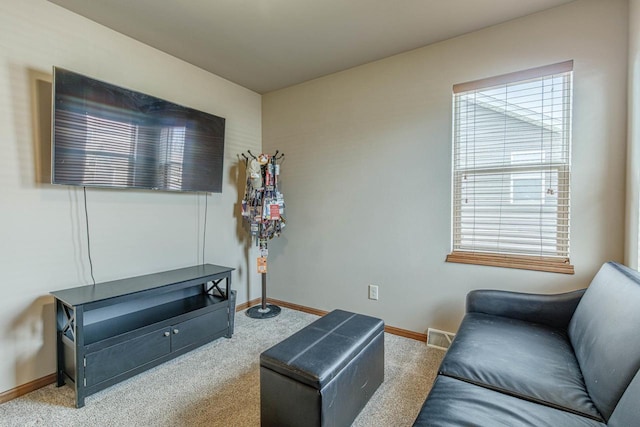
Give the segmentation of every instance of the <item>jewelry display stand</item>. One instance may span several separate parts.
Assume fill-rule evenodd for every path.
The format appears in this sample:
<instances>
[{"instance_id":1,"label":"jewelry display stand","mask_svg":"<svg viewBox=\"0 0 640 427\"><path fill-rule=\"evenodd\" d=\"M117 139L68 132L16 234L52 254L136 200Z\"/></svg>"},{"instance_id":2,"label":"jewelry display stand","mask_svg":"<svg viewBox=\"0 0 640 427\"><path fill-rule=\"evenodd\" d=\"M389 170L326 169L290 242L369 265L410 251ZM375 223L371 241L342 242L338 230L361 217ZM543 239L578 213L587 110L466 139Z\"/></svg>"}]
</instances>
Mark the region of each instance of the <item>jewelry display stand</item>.
<instances>
[{"instance_id":1,"label":"jewelry display stand","mask_svg":"<svg viewBox=\"0 0 640 427\"><path fill-rule=\"evenodd\" d=\"M257 259L257 266L258 272L261 276L262 286L262 297L260 305L249 308L246 312L247 316L258 319L264 319L277 316L281 310L277 305L267 303L266 291L267 275L268 240L280 235L285 226L284 209L284 195L278 191L278 180L280 172L280 161L284 158L284 154L279 154L277 150L274 155L262 154L255 156L248 149L246 154L242 154L246 168L246 187L242 203L242 218L249 224L251 235L260 251L260 255Z\"/></svg>"}]
</instances>

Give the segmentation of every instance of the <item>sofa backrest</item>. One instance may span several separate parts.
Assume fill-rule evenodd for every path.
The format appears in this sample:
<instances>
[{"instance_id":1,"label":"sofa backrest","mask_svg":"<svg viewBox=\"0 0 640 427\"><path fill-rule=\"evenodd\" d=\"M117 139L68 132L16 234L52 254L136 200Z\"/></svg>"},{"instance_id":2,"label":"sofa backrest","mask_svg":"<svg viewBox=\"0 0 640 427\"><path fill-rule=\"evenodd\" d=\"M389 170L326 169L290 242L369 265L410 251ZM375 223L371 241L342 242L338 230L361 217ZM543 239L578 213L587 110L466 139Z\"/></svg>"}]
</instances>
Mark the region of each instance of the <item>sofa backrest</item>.
<instances>
[{"instance_id":1,"label":"sofa backrest","mask_svg":"<svg viewBox=\"0 0 640 427\"><path fill-rule=\"evenodd\" d=\"M640 419L640 404L639 400L640 394L640 372L638 372L624 393L612 414L607 425L610 427L627 427L637 425Z\"/></svg>"},{"instance_id":2,"label":"sofa backrest","mask_svg":"<svg viewBox=\"0 0 640 427\"><path fill-rule=\"evenodd\" d=\"M581 300L569 324L568 333L584 378L587 389L595 405L605 419L609 419L618 402L640 367L640 335L637 330L640 325L640 273L616 263L610 262L603 265L592 281Z\"/></svg>"}]
</instances>

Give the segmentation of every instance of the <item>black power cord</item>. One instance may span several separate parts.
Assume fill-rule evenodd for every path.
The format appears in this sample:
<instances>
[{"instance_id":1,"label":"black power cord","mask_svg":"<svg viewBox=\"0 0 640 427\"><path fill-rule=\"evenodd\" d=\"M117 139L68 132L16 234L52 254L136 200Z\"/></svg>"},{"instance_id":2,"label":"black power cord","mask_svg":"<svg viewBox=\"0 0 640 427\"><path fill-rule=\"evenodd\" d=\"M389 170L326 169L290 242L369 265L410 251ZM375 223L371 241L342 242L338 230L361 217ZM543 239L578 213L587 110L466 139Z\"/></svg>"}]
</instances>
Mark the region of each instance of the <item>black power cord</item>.
<instances>
[{"instance_id":1,"label":"black power cord","mask_svg":"<svg viewBox=\"0 0 640 427\"><path fill-rule=\"evenodd\" d=\"M93 266L91 254L91 246L90 241L89 224L87 204L86 187L83 187L85 216L86 224L87 242L88 256L90 267L90 272L93 284L96 285L96 283L93 272Z\"/></svg>"},{"instance_id":2,"label":"black power cord","mask_svg":"<svg viewBox=\"0 0 640 427\"><path fill-rule=\"evenodd\" d=\"M205 191L204 195L205 197L205 212L204 219L203 238L202 259L202 263L204 266L205 262L205 255L206 235L207 218L208 206L208 195Z\"/></svg>"}]
</instances>

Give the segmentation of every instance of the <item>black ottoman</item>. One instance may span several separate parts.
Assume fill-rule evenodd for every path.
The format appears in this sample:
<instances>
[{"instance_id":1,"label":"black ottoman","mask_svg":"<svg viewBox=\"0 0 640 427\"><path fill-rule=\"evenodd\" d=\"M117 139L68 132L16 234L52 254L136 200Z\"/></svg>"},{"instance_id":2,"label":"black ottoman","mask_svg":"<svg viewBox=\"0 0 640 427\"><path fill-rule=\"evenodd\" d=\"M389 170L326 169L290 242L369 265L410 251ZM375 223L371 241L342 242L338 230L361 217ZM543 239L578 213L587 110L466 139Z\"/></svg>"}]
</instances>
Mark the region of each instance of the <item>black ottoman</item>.
<instances>
[{"instance_id":1,"label":"black ottoman","mask_svg":"<svg viewBox=\"0 0 640 427\"><path fill-rule=\"evenodd\" d=\"M381 319L339 310L334 310L261 354L260 359L261 423L263 427L275 426L347 426L351 424L384 379L384 323Z\"/></svg>"}]
</instances>

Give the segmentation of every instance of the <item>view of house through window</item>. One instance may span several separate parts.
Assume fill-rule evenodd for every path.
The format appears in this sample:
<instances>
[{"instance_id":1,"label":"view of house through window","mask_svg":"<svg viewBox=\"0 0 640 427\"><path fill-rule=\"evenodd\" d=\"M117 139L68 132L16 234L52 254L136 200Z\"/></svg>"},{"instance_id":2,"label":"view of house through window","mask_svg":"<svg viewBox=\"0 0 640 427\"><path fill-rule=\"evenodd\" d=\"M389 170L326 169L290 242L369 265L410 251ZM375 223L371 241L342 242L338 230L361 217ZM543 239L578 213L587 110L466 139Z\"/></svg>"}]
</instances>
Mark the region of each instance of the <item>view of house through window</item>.
<instances>
[{"instance_id":1,"label":"view of house through window","mask_svg":"<svg viewBox=\"0 0 640 427\"><path fill-rule=\"evenodd\" d=\"M572 273L574 268L569 264L570 223L570 155L571 133L572 61L454 86L453 149L453 216L452 253L447 257L448 261Z\"/></svg>"}]
</instances>

